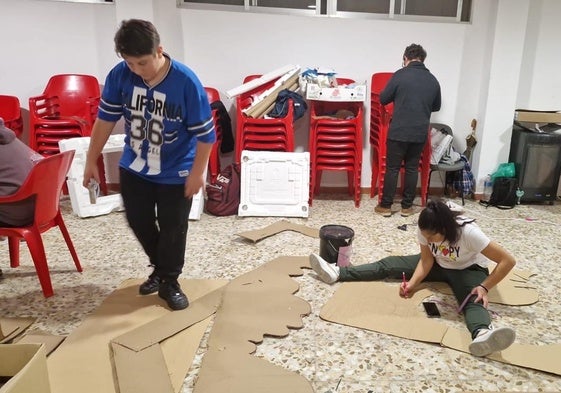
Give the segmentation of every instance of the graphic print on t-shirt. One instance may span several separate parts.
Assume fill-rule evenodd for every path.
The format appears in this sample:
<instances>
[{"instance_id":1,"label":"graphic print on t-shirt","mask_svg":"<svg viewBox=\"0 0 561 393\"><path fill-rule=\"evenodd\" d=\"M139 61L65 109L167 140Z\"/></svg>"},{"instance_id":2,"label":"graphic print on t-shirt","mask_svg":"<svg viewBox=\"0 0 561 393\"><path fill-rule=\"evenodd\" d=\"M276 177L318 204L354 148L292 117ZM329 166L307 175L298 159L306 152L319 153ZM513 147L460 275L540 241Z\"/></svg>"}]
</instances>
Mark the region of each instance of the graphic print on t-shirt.
<instances>
[{"instance_id":1,"label":"graphic print on t-shirt","mask_svg":"<svg viewBox=\"0 0 561 393\"><path fill-rule=\"evenodd\" d=\"M160 173L161 169L161 147L163 143L164 117L164 112L166 95L160 92L154 91L151 98L147 96L147 89L135 85L133 91L130 109L131 111L130 146L136 153L136 158L129 168L139 172L147 165L149 169L147 175L156 175Z\"/></svg>"},{"instance_id":2,"label":"graphic print on t-shirt","mask_svg":"<svg viewBox=\"0 0 561 393\"><path fill-rule=\"evenodd\" d=\"M435 257L438 256L442 256L452 261L456 261L460 255L460 246L452 246L448 244L442 244L430 243L429 245L432 253Z\"/></svg>"}]
</instances>

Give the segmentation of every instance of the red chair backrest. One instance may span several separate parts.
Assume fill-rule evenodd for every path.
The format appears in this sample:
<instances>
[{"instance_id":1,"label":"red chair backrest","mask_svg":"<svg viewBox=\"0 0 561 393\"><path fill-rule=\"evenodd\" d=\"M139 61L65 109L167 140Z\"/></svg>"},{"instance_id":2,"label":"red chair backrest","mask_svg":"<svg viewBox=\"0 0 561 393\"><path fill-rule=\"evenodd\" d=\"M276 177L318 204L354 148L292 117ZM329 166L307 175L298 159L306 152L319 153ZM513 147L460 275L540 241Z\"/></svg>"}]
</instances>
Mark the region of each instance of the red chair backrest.
<instances>
[{"instance_id":1,"label":"red chair backrest","mask_svg":"<svg viewBox=\"0 0 561 393\"><path fill-rule=\"evenodd\" d=\"M60 116L78 116L86 119L90 118L91 114L84 111L90 107L84 104L100 97L100 90L99 83L96 77L90 75L76 74L61 74L50 77L43 94L49 97L56 96L58 97Z\"/></svg>"},{"instance_id":2,"label":"red chair backrest","mask_svg":"<svg viewBox=\"0 0 561 393\"><path fill-rule=\"evenodd\" d=\"M4 95L0 95L0 116L6 122L12 121L21 118L21 110L20 103L18 98L14 96Z\"/></svg>"},{"instance_id":3,"label":"red chair backrest","mask_svg":"<svg viewBox=\"0 0 561 393\"><path fill-rule=\"evenodd\" d=\"M385 87L390 78L393 76L393 72L379 72L381 73L376 73L372 75L371 82L371 92L375 94L380 94L380 93Z\"/></svg>"},{"instance_id":4,"label":"red chair backrest","mask_svg":"<svg viewBox=\"0 0 561 393\"><path fill-rule=\"evenodd\" d=\"M0 95L0 117L5 121L5 126L15 132L19 138L23 132L23 119L22 119L20 102L18 98L14 96L6 95Z\"/></svg>"},{"instance_id":5,"label":"red chair backrest","mask_svg":"<svg viewBox=\"0 0 561 393\"><path fill-rule=\"evenodd\" d=\"M220 95L217 89L210 87L204 87L205 90L207 94L207 96L209 103L212 103L220 100Z\"/></svg>"},{"instance_id":6,"label":"red chair backrest","mask_svg":"<svg viewBox=\"0 0 561 393\"><path fill-rule=\"evenodd\" d=\"M40 228L50 223L56 216L59 211L59 205L61 193L68 172L74 156L74 149L47 157L39 161L32 169L25 181L15 194L10 196L11 201L22 200L35 196L35 210L34 223Z\"/></svg>"}]
</instances>

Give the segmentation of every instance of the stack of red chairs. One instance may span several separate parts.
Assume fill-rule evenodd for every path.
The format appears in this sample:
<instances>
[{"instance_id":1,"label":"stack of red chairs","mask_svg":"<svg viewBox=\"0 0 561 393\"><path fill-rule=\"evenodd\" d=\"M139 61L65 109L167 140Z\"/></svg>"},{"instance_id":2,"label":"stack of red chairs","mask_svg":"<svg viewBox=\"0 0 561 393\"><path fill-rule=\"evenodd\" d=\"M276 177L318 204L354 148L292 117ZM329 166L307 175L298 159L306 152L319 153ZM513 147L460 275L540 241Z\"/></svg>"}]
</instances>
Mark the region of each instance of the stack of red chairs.
<instances>
[{"instance_id":1,"label":"stack of red chairs","mask_svg":"<svg viewBox=\"0 0 561 393\"><path fill-rule=\"evenodd\" d=\"M49 156L60 152L58 142L63 139L90 136L97 113L100 97L100 89L98 80L95 76L78 74L59 74L51 77L41 95L29 98L30 130L29 144L31 148L44 156ZM101 180L100 188L103 194L107 195L107 188L104 176L103 157L100 156L99 165Z\"/></svg>"},{"instance_id":2,"label":"stack of red chairs","mask_svg":"<svg viewBox=\"0 0 561 393\"><path fill-rule=\"evenodd\" d=\"M213 145L210 155L208 165L208 170L210 178L210 182L214 183L221 169L220 156L219 157L220 148L222 141L222 131L221 124L219 116L217 109L213 109L212 114L216 136L216 141ZM217 89L210 87L205 87L209 103L212 103L220 100L220 95Z\"/></svg>"},{"instance_id":3,"label":"stack of red chairs","mask_svg":"<svg viewBox=\"0 0 561 393\"><path fill-rule=\"evenodd\" d=\"M380 103L379 95L393 74L394 73L373 73L371 83L371 103L370 126L370 142L373 153L371 191L369 196L373 197L376 191L376 186L378 193L378 203L381 202L383 195L384 177L386 172L386 143L390 121L393 114L393 103L389 104L385 106ZM428 136L421 158L418 169L421 176L421 205L426 206L428 183L430 172L431 145L430 142L430 130L427 130ZM400 172L402 187L404 186L404 167L402 166Z\"/></svg>"},{"instance_id":4,"label":"stack of red chairs","mask_svg":"<svg viewBox=\"0 0 561 393\"><path fill-rule=\"evenodd\" d=\"M372 154L372 170L370 196L371 198L378 192L379 184L380 148L381 142L385 144L385 140L381 140L382 129L384 126L387 130L393 111L393 103L386 106L382 105L379 100L380 93L394 73L387 72L373 74L371 79L370 124L370 129L369 138Z\"/></svg>"},{"instance_id":5,"label":"stack of red chairs","mask_svg":"<svg viewBox=\"0 0 561 393\"><path fill-rule=\"evenodd\" d=\"M319 192L320 188L322 171L326 170L333 171L347 171L349 192L353 199L357 208L360 204L360 193L362 157L363 102L342 102L310 101L310 130L309 141L310 163L310 195L309 204L312 205L313 197ZM355 82L349 79L337 78L338 85L347 85ZM341 114L342 109L346 111L348 116L344 119L332 116L337 113Z\"/></svg>"},{"instance_id":6,"label":"stack of red chairs","mask_svg":"<svg viewBox=\"0 0 561 393\"><path fill-rule=\"evenodd\" d=\"M10 129L15 133L19 139L23 133L23 121L21 111L20 102L18 98L14 96L6 95L0 95L0 116L4 121L5 126Z\"/></svg>"},{"instance_id":7,"label":"stack of red chairs","mask_svg":"<svg viewBox=\"0 0 561 393\"><path fill-rule=\"evenodd\" d=\"M43 94L29 98L30 126L30 147L41 154L46 156L59 153L58 140L74 137L90 136L92 127L97 114L97 109L100 97L100 90L98 81L94 76L75 74L52 75L45 88Z\"/></svg>"},{"instance_id":8,"label":"stack of red chairs","mask_svg":"<svg viewBox=\"0 0 561 393\"><path fill-rule=\"evenodd\" d=\"M235 162L240 164L242 150L294 152L293 104L290 101L287 115L283 118L252 118L247 116L242 110L249 108L258 95L273 87L278 78L237 96L236 101L236 119ZM245 78L243 84L260 77L262 75L250 75Z\"/></svg>"}]
</instances>

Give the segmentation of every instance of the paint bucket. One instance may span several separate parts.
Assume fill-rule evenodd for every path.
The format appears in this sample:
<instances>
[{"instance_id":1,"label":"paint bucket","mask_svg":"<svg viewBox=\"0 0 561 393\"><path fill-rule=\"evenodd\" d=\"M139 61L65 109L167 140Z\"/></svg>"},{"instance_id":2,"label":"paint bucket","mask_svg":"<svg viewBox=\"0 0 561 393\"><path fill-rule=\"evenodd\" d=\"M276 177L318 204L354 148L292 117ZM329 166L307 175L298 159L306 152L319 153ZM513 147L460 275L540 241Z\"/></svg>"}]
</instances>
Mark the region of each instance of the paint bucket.
<instances>
[{"instance_id":1,"label":"paint bucket","mask_svg":"<svg viewBox=\"0 0 561 393\"><path fill-rule=\"evenodd\" d=\"M325 225L320 228L319 234L320 240L320 256L329 263L333 263L339 266L349 266L352 249L352 243L354 236L354 231L348 227L340 225Z\"/></svg>"}]
</instances>

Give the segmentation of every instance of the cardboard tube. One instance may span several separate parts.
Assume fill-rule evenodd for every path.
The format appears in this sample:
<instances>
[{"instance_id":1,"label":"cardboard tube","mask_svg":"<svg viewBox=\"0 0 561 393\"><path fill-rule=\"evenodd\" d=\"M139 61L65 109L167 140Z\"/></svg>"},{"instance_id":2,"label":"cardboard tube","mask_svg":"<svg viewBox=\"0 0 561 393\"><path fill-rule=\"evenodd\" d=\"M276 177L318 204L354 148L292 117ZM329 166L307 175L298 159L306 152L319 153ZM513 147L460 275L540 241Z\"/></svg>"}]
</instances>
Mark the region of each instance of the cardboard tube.
<instances>
[{"instance_id":1,"label":"cardboard tube","mask_svg":"<svg viewBox=\"0 0 561 393\"><path fill-rule=\"evenodd\" d=\"M290 78L286 81L280 85L268 96L260 102L253 107L247 109L245 113L249 117L254 118L258 118L262 117L268 107L276 101L279 92L294 84L294 83L298 81L298 74L296 74Z\"/></svg>"}]
</instances>

